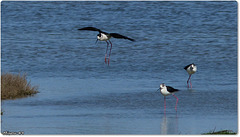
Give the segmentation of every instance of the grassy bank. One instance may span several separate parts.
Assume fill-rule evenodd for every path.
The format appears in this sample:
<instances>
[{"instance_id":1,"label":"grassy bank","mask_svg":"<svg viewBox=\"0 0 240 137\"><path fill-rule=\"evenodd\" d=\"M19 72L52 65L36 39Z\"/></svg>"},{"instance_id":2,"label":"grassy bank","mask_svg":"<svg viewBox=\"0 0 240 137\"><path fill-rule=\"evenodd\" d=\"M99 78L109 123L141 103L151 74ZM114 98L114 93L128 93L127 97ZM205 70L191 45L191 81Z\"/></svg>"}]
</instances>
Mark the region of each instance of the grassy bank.
<instances>
[{"instance_id":1,"label":"grassy bank","mask_svg":"<svg viewBox=\"0 0 240 137\"><path fill-rule=\"evenodd\" d=\"M202 134L205 135L215 135L213 134L218 135L216 134L221 135L234 135L238 134L236 133L231 130L223 130L219 131L211 131L207 133Z\"/></svg>"},{"instance_id":2,"label":"grassy bank","mask_svg":"<svg viewBox=\"0 0 240 137\"><path fill-rule=\"evenodd\" d=\"M2 73L1 78L1 99L4 100L9 99L13 99L25 97L34 95L34 94L38 93L38 87L36 86L32 86L27 80L26 74L18 74Z\"/></svg>"}]
</instances>

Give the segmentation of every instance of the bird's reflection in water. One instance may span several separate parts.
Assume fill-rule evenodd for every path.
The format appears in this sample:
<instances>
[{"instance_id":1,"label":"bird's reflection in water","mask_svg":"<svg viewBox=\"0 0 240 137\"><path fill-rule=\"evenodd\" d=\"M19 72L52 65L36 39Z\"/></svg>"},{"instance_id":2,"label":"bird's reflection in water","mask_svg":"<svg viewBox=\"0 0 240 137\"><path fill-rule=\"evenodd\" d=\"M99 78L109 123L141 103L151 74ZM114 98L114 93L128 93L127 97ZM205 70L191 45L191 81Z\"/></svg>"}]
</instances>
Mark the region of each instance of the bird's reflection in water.
<instances>
[{"instance_id":1,"label":"bird's reflection in water","mask_svg":"<svg viewBox=\"0 0 240 137\"><path fill-rule=\"evenodd\" d=\"M176 114L167 116L165 113L164 115L160 126L161 134L179 134L178 129L178 119L177 112Z\"/></svg>"}]
</instances>

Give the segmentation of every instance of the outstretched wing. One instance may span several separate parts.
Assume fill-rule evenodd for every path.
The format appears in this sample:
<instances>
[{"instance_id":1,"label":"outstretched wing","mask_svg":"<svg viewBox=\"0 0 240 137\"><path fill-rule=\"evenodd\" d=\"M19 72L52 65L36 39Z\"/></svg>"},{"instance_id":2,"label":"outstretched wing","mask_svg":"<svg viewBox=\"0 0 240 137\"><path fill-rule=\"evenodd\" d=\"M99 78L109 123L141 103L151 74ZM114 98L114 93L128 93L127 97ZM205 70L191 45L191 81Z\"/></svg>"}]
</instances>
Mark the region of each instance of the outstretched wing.
<instances>
[{"instance_id":1,"label":"outstretched wing","mask_svg":"<svg viewBox=\"0 0 240 137\"><path fill-rule=\"evenodd\" d=\"M174 87L167 86L165 87L167 87L167 91L171 93L178 91L180 90L177 89L172 88Z\"/></svg>"},{"instance_id":2,"label":"outstretched wing","mask_svg":"<svg viewBox=\"0 0 240 137\"><path fill-rule=\"evenodd\" d=\"M94 31L98 31L99 33L103 32L101 30L93 27L85 27L77 30L85 30Z\"/></svg>"},{"instance_id":3,"label":"outstretched wing","mask_svg":"<svg viewBox=\"0 0 240 137\"><path fill-rule=\"evenodd\" d=\"M127 39L131 41L135 41L135 40L127 37L119 34L117 33L110 33L111 36L115 38Z\"/></svg>"}]
</instances>

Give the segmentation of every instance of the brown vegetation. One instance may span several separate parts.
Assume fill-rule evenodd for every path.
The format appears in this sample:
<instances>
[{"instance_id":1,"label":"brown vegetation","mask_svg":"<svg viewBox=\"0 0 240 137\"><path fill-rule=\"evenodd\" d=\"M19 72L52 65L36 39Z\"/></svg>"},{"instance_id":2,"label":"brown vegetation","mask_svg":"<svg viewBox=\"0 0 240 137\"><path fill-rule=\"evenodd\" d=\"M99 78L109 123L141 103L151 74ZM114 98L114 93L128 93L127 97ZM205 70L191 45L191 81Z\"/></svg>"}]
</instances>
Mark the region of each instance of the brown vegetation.
<instances>
[{"instance_id":1,"label":"brown vegetation","mask_svg":"<svg viewBox=\"0 0 240 137\"><path fill-rule=\"evenodd\" d=\"M27 82L26 74L17 74L3 73L1 76L1 99L4 100L9 99L13 99L20 98L33 95L37 93L38 93L38 87L34 86L32 87L30 83L31 82Z\"/></svg>"}]
</instances>

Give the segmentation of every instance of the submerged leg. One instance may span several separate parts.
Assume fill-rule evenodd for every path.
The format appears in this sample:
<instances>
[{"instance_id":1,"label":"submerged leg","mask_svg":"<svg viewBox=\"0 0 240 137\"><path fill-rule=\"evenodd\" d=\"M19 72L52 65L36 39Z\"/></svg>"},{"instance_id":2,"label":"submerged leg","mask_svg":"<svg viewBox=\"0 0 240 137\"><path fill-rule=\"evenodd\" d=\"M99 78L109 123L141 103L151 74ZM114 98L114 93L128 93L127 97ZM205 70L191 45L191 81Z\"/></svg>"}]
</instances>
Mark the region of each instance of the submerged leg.
<instances>
[{"instance_id":1,"label":"submerged leg","mask_svg":"<svg viewBox=\"0 0 240 137\"><path fill-rule=\"evenodd\" d=\"M110 40L109 41L111 45L109 55L108 61L108 65L109 65L110 57L112 48L112 44Z\"/></svg>"},{"instance_id":2,"label":"submerged leg","mask_svg":"<svg viewBox=\"0 0 240 137\"><path fill-rule=\"evenodd\" d=\"M176 102L175 109L177 112L177 106L178 100L177 95L176 97L173 93L172 95L177 99Z\"/></svg>"},{"instance_id":3,"label":"submerged leg","mask_svg":"<svg viewBox=\"0 0 240 137\"><path fill-rule=\"evenodd\" d=\"M107 43L107 47L105 55L105 63L107 63L106 60L108 48L109 43L106 41Z\"/></svg>"}]
</instances>

